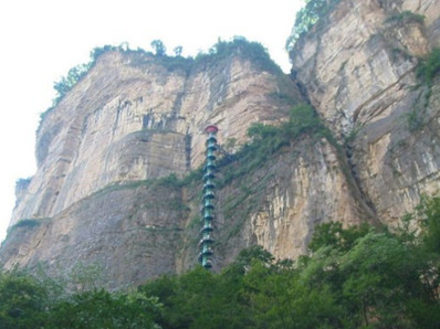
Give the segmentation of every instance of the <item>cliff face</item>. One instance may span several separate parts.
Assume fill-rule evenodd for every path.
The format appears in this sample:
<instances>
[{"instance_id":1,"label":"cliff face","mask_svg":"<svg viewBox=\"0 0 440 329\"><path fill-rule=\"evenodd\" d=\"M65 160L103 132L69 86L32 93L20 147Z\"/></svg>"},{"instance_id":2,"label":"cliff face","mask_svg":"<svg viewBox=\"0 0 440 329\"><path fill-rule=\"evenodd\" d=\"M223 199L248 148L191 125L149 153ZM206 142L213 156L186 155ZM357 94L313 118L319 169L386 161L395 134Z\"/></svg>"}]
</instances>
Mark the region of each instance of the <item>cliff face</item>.
<instances>
[{"instance_id":1,"label":"cliff face","mask_svg":"<svg viewBox=\"0 0 440 329\"><path fill-rule=\"evenodd\" d=\"M207 123L217 124L222 131L220 141L236 139L240 145L244 140L250 123L257 121L275 123L285 116L291 104L275 100L280 95L288 99L300 99L292 82L281 74L265 71L237 54L209 63L202 63L188 70L167 68L159 59L147 54L111 52L100 57L91 71L60 103L55 110L48 113L38 132L36 154L38 162L38 169L23 196L19 199L10 225L23 218L40 218L51 217L83 198L111 183L146 179L164 176L175 173L180 177L203 162L204 141L203 130Z\"/></svg>"},{"instance_id":2,"label":"cliff face","mask_svg":"<svg viewBox=\"0 0 440 329\"><path fill-rule=\"evenodd\" d=\"M412 210L419 201L422 193L433 194L439 191L440 146L438 142L440 87L437 82L432 87L420 82L416 75L416 69L420 61L419 57L427 56L433 48L440 46L440 1L388 1L369 0L355 2L341 1L328 17L297 43L291 54L294 74L297 80L305 86L310 100L345 146L352 169L361 189L376 211L379 218L386 223L394 223L406 212Z\"/></svg>"},{"instance_id":3,"label":"cliff face","mask_svg":"<svg viewBox=\"0 0 440 329\"><path fill-rule=\"evenodd\" d=\"M302 135L244 174L236 171L247 165L242 158L223 163L219 169L217 200L215 269L231 261L242 248L259 243L279 258L294 257L306 252L306 247L316 224L328 221L340 221L346 226L365 222L395 224L404 213L413 209L423 193L434 194L440 190L440 126L440 86L438 77L428 84L421 82L416 73L420 60L440 44L440 0L424 1L342 1L297 42L291 54L293 68L291 78L245 54L239 49L227 55L195 63L189 67L168 65L159 58L138 52L108 52L101 56L91 70L43 121L37 135L38 170L30 182L22 182L17 189L17 203L11 223L11 230L0 250L0 262L6 269L17 265L35 269L40 263L53 275L66 275L80 264L96 264L104 274L101 284L112 289L139 283L162 273L183 271L195 264L201 223L199 213L201 181L178 182L172 179L149 180L174 173L181 178L202 164L205 138L202 131L208 123L219 126L219 144L233 154L247 141L246 130L254 122L277 124L286 120L290 107L309 100L335 138L312 133ZM414 14L425 15L424 20Z\"/></svg>"},{"instance_id":4,"label":"cliff face","mask_svg":"<svg viewBox=\"0 0 440 329\"><path fill-rule=\"evenodd\" d=\"M80 265L95 265L102 274L99 284L111 289L140 284L148 278L165 273L181 272L195 265L198 252L199 232L201 225L199 211L201 183L198 179L184 186L165 180L156 182L142 181L110 186L79 201L50 219L40 220L38 225L13 227L1 249L0 260L5 268L10 268L17 264L36 270L41 264L49 275L67 277ZM241 249L258 243L280 258L292 258L306 252L306 246L316 224L333 219L342 221L346 225L354 225L370 218L352 183L345 174L337 150L323 138L306 137L272 157L259 168L220 186L217 191L216 242L215 268L219 269L233 260ZM218 179L222 183L226 174L235 172L243 164L235 162L221 167Z\"/></svg>"},{"instance_id":5,"label":"cliff face","mask_svg":"<svg viewBox=\"0 0 440 329\"><path fill-rule=\"evenodd\" d=\"M35 270L42 267L48 275L69 279L78 269L93 267L101 274L95 278L97 284L111 289L125 287L142 282L147 278L175 271L175 252L179 249L180 233L182 229L182 220L187 212L182 204L182 195L179 189L157 186L151 187L141 184L137 186L113 187L94 194L78 202L59 213L53 218L40 220L34 225L14 227L9 233L1 251L2 265L6 268L11 268L17 264Z\"/></svg>"}]
</instances>

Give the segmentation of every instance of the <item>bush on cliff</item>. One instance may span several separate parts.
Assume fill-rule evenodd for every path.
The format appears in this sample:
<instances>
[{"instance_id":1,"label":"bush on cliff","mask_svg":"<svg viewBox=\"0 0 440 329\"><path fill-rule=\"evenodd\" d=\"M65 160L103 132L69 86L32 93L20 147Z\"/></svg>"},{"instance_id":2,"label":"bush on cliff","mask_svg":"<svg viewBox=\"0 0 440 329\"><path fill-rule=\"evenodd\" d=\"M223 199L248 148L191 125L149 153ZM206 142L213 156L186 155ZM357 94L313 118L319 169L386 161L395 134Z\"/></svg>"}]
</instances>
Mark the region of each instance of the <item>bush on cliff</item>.
<instances>
[{"instance_id":1,"label":"bush on cliff","mask_svg":"<svg viewBox=\"0 0 440 329\"><path fill-rule=\"evenodd\" d=\"M440 48L434 48L431 53L430 53L424 58L420 62L417 68L417 75L421 81L425 83L429 86L431 86L435 77L440 71Z\"/></svg>"},{"instance_id":2,"label":"bush on cliff","mask_svg":"<svg viewBox=\"0 0 440 329\"><path fill-rule=\"evenodd\" d=\"M291 34L288 38L286 42L286 48L289 52L293 48L295 44L298 39L312 28L319 20L330 12L333 8L340 0L305 0L305 5L302 9L297 12L295 22Z\"/></svg>"}]
</instances>

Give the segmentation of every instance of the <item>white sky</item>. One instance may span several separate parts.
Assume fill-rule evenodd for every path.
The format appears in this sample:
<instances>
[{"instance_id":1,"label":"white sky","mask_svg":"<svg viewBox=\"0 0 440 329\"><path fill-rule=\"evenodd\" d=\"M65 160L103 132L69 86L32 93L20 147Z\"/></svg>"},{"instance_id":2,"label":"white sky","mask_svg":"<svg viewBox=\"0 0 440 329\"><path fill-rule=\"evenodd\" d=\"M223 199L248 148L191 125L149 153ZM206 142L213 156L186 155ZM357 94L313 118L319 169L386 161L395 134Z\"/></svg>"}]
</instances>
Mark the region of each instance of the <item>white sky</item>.
<instances>
[{"instance_id":1,"label":"white sky","mask_svg":"<svg viewBox=\"0 0 440 329\"><path fill-rule=\"evenodd\" d=\"M180 0L37 0L5 0L0 2L0 105L3 115L0 120L0 241L4 239L15 200L14 189L16 179L32 176L36 169L34 155L35 133L39 120L39 114L49 107L54 96L53 83L66 73L71 67L88 61L90 52L94 47L109 44L118 45L126 40L132 48L141 47L148 50L153 39L162 39L170 55L174 46L183 45L184 56L195 55L201 50L205 51L217 41L218 37L228 40L235 35L241 35L252 41L259 41L268 49L271 56L285 71L289 71L288 56L284 49L285 42L290 32L297 11L303 4L303 0Z\"/></svg>"}]
</instances>

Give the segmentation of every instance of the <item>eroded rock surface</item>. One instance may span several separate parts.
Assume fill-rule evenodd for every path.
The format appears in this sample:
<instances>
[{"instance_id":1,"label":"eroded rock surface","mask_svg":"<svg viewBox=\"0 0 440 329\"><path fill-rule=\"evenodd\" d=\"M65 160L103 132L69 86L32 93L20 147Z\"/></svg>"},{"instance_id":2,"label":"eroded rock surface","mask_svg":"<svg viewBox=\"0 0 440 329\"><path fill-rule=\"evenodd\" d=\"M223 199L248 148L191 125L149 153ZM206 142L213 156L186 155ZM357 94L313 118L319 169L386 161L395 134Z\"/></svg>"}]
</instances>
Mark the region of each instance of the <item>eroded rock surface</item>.
<instances>
[{"instance_id":1,"label":"eroded rock surface","mask_svg":"<svg viewBox=\"0 0 440 329\"><path fill-rule=\"evenodd\" d=\"M340 141L345 144L352 169L361 189L377 211L378 217L385 223L395 223L406 211L411 211L419 201L422 193L434 194L440 190L439 175L440 158L438 133L438 123L440 116L438 104L439 92L439 81L435 81L432 87L425 86L415 74L421 57L426 56L438 45L439 33L440 1L390 1L368 0L364 1L341 1L328 16L320 21L304 38L300 39L291 53L294 77L302 83L311 101Z\"/></svg>"},{"instance_id":2,"label":"eroded rock surface","mask_svg":"<svg viewBox=\"0 0 440 329\"><path fill-rule=\"evenodd\" d=\"M293 83L279 71L265 70L235 53L228 57L194 66L172 69L153 56L141 53L110 52L101 56L88 74L64 98L56 108L47 114L38 131L37 148L38 169L27 189L21 196L13 214L12 225L22 218L36 218L51 217L83 198L111 183L155 178L175 173L180 177L202 164L204 149L204 127L208 124L216 124L221 130L220 142L235 139L237 147L246 140L247 129L252 122L276 123L285 117L293 102L284 100L301 99Z\"/></svg>"},{"instance_id":3,"label":"eroded rock surface","mask_svg":"<svg viewBox=\"0 0 440 329\"><path fill-rule=\"evenodd\" d=\"M0 255L0 262L7 270L17 265L36 272L40 267L51 276L68 281L78 268L94 268L101 274L92 278L97 285L112 289L133 286L144 282L146 278L154 277L166 273L175 273L176 252L179 248L183 220L187 212L182 202L182 194L180 189L171 187L153 186L140 183L122 186L113 186L94 194L74 204L51 219L39 220L38 224L14 227L3 244Z\"/></svg>"},{"instance_id":4,"label":"eroded rock surface","mask_svg":"<svg viewBox=\"0 0 440 329\"><path fill-rule=\"evenodd\" d=\"M416 73L422 58L440 45L440 0L376 0L354 1L342 0L299 41L291 52L293 69L290 79L279 71L265 68L238 52L186 68L182 66L170 67L153 56L134 52L110 52L102 55L88 75L47 115L38 132L37 141L38 170L30 181L23 181L17 189L17 204L11 223L11 230L0 251L0 264L8 269L16 265L33 269L42 263L51 275L66 275L79 264L96 264L105 275L100 285L113 289L138 284L163 273L181 272L195 265L198 252L200 221L199 209L201 180L182 184L172 180L152 183L146 180L173 174L182 177L202 163L205 140L203 129L208 123L219 126L219 144L233 154L247 141L246 130L254 122L277 124L287 119L288 111L294 104L310 101L334 136L306 132L246 174L234 176L237 166L245 165L237 159L219 169L215 239L215 268L219 269L233 260L242 248L259 243L278 258L294 258L307 251L307 244L317 223L340 220L345 226L366 222L395 225L405 212L413 210L424 193L431 195L440 192L440 77L427 84Z\"/></svg>"},{"instance_id":5,"label":"eroded rock surface","mask_svg":"<svg viewBox=\"0 0 440 329\"><path fill-rule=\"evenodd\" d=\"M178 273L194 266L197 262L199 235L201 225L199 192L202 188L200 180L182 186L166 181L154 183L143 181L110 186L79 201L50 219L40 220L32 225L14 227L3 244L0 254L0 263L7 269L17 265L35 271L41 266L52 276L66 278L80 266L93 266L101 272L96 283L111 290L141 284L146 280L164 273ZM260 167L219 187L217 191L217 211L214 236L216 242L215 269L219 269L232 261L243 248L259 244L280 258L293 258L306 252L306 247L316 224L332 220L339 220L346 226L374 220L362 200L357 197L359 192L344 172L342 163L336 149L328 141L304 135L291 146L285 147ZM236 170L240 163L235 162L220 168L218 179L220 183L227 172Z\"/></svg>"}]
</instances>

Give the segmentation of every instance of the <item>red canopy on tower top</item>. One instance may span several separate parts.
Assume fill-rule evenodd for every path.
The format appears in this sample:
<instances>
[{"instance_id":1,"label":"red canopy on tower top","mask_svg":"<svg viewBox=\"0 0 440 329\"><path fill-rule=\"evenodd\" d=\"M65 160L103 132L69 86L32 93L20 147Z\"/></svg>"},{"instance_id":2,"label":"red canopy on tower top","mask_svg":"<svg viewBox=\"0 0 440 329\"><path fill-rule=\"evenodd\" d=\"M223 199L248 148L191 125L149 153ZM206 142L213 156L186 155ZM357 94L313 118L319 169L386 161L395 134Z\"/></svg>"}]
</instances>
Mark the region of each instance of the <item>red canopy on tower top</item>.
<instances>
[{"instance_id":1,"label":"red canopy on tower top","mask_svg":"<svg viewBox=\"0 0 440 329\"><path fill-rule=\"evenodd\" d=\"M217 126L213 125L210 125L206 127L205 130L206 133L216 133L218 130Z\"/></svg>"}]
</instances>

